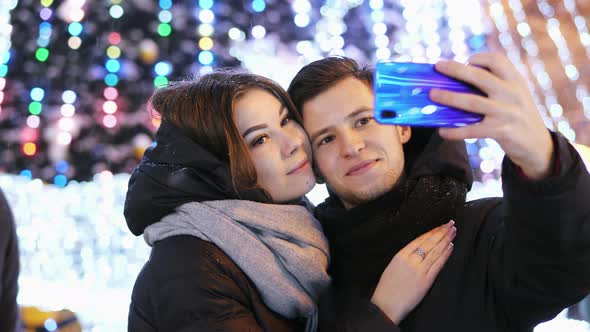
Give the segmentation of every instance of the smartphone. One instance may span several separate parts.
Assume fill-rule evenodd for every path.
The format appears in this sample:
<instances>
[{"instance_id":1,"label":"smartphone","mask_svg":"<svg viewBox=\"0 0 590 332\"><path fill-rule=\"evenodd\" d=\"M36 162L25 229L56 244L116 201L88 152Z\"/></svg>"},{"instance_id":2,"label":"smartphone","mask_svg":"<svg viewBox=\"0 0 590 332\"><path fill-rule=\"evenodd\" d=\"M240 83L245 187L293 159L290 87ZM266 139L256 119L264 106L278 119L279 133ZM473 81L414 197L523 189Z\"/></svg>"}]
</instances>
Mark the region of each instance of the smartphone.
<instances>
[{"instance_id":1,"label":"smartphone","mask_svg":"<svg viewBox=\"0 0 590 332\"><path fill-rule=\"evenodd\" d=\"M464 93L472 93L485 96L483 92L471 85L446 76L436 71L433 64L383 61L376 64L374 76L374 113L376 121L383 124L403 125L427 127L461 127L479 122L483 119L483 115L468 112L448 106L436 103L430 100L429 93L432 88L436 88Z\"/></svg>"}]
</instances>

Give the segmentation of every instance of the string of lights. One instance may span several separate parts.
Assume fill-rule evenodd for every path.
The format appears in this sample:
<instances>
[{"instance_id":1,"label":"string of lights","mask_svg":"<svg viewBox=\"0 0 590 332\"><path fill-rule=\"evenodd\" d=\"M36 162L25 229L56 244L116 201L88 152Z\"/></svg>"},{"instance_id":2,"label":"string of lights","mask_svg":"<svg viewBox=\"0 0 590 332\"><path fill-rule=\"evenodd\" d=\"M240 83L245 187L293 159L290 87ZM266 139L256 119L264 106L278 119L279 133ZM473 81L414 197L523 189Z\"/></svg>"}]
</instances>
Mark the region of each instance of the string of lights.
<instances>
[{"instance_id":1,"label":"string of lights","mask_svg":"<svg viewBox=\"0 0 590 332\"><path fill-rule=\"evenodd\" d=\"M578 68L573 62L572 54L562 33L560 27L560 23L555 16L555 8L546 0L537 2L537 6L547 21L546 28L550 37L558 51L558 55L561 61L562 66L566 76L575 87L576 97L579 102L584 109L586 116L588 113L588 105L583 101L588 95L588 90L583 83L579 83L580 74ZM575 10L575 1L573 6L569 5L570 9ZM575 24L581 26L580 22L586 22L578 20ZM582 34L579 39L584 39Z\"/></svg>"},{"instance_id":2,"label":"string of lights","mask_svg":"<svg viewBox=\"0 0 590 332\"><path fill-rule=\"evenodd\" d=\"M15 45L1 44L7 49L0 65L2 91L0 109L4 114L0 120L10 118L11 128L18 129L18 149L6 142L0 167L16 174L26 170L36 178L55 183L56 165L65 161L70 166L64 174L69 179L84 180L103 170L130 172L142 150L136 146L113 146L124 142L116 136L128 128L144 126L143 133L150 139L160 123L147 115L145 104L153 88L167 84L170 80L208 72L217 67L240 66L270 77L286 85L301 65L330 54L345 54L365 63L385 60L433 62L443 57L464 61L472 54L486 49L487 30L479 1L434 1L427 3L403 0L390 1L380 0L322 1L294 0L287 6L263 0L249 0L238 5L207 0L200 0L190 4L168 0L158 0L150 9L140 7L134 2L114 0L102 3L74 0L59 2L37 0L36 6L24 6L13 10L13 19L19 27L28 25L36 19L41 21L34 37L27 29ZM531 81L536 101L547 126L559 130L571 139L575 137L542 57L538 57L538 45L524 15L515 14L519 41L509 40L510 28L506 21L505 34L496 18L500 41L509 57ZM577 23L578 38L587 43L587 26L579 7L573 2L565 0L564 7ZM584 106L590 103L586 86L578 79L574 88L579 102ZM18 85L10 85L10 76L25 77L26 92ZM512 13L523 11L521 1L511 0ZM62 101L64 93L75 98L73 103ZM14 109L22 115L6 115L7 107ZM132 160L124 161L123 151L131 151ZM140 20L127 14L140 10ZM501 2L497 1L501 12L497 15L505 15ZM474 169L482 165L475 159ZM520 53L523 49L526 53L521 61ZM462 15L466 9L471 15Z\"/></svg>"},{"instance_id":3,"label":"string of lights","mask_svg":"<svg viewBox=\"0 0 590 332\"><path fill-rule=\"evenodd\" d=\"M577 31L580 42L584 48L587 58L590 59L590 33L585 19L578 9L575 0L564 0L563 5L573 21ZM583 108L586 118L590 119L590 96L587 88L582 84L578 84L576 88L576 97L581 104Z\"/></svg>"},{"instance_id":4,"label":"string of lights","mask_svg":"<svg viewBox=\"0 0 590 332\"><path fill-rule=\"evenodd\" d=\"M388 35L388 27L384 20L384 4L382 0L371 0L369 4L371 11L370 18L371 16L371 30L374 35L374 44L376 48L375 53L375 58L378 60L387 60L391 58L391 51L389 46L390 42Z\"/></svg>"},{"instance_id":5,"label":"string of lights","mask_svg":"<svg viewBox=\"0 0 590 332\"><path fill-rule=\"evenodd\" d=\"M6 78L8 71L8 63L11 57L11 37L13 29L9 19L10 17L10 12L17 6L18 2L17 0L12 0L10 1L5 1L0 4L0 114L2 111L2 105L4 101L4 90L6 86Z\"/></svg>"},{"instance_id":6,"label":"string of lights","mask_svg":"<svg viewBox=\"0 0 590 332\"><path fill-rule=\"evenodd\" d=\"M508 3L516 21L517 31L520 38L520 44L527 55L526 58L528 66L524 65L521 58L519 46L515 43L510 34L509 27L504 9L500 1L494 0L490 0L490 14L495 21L499 32L499 40L506 51L509 58L528 79L531 91L546 125L549 129L556 129L563 133L567 138L573 141L575 138L575 133L571 128L568 121L563 114L563 108L559 103L549 75L542 60L538 58L539 47L534 39L529 25L526 21L526 15L519 0L510 0ZM536 83L542 90L543 102L542 104L540 94L535 93L535 87L532 83Z\"/></svg>"},{"instance_id":7,"label":"string of lights","mask_svg":"<svg viewBox=\"0 0 590 332\"><path fill-rule=\"evenodd\" d=\"M211 37L214 35L215 31L214 23L215 19L215 14L212 9L214 5L214 0L200 0L199 2L198 17L200 24L198 28L199 40L199 46L200 50L197 55L198 61L202 67L201 66L200 73L202 74L207 73L212 71L216 60L215 55L212 51L214 45L214 41ZM265 31L261 26L254 26L252 32L253 36L264 35ZM255 8L260 8L259 5Z\"/></svg>"},{"instance_id":8,"label":"string of lights","mask_svg":"<svg viewBox=\"0 0 590 332\"><path fill-rule=\"evenodd\" d=\"M264 0L233 2L202 0L188 2L168 0L148 1L34 0L25 5L15 0L0 1L0 121L1 131L0 169L15 175L0 175L0 183L16 213L23 257L21 302L52 307L68 307L79 313L85 327L95 330L124 330L129 290L149 252L143 240L130 236L122 216L124 198L131 170L136 166L159 124L147 111L146 102L153 89L179 78L209 72L216 68L241 66L274 79L286 85L302 65L330 54L344 54L365 63L388 59L431 62L444 57L464 62L474 53L489 49L488 38L494 28L499 32L499 41L511 60L528 79L536 102L548 127L558 127L568 114L557 102L557 89L539 56L539 47L519 0L511 0L512 11L517 22L516 29L508 22L509 8L504 8L502 0L489 0L483 7L479 1L339 0L314 1L296 0L286 3ZM467 140L467 148L476 179L468 197L472 199L502 194L499 172L503 152L494 140ZM571 0L564 0L564 6L576 23L577 35L588 53L590 39L582 7ZM579 64L578 99L583 102L589 100L582 84L584 67ZM74 292L89 289L96 291L87 299L80 299ZM105 311L95 311L96 303L104 303ZM11 39L13 27L20 35ZM488 6L491 20L483 13ZM325 191L317 197L320 201L327 195ZM18 137L14 147L11 137ZM572 130L562 124L561 130Z\"/></svg>"}]
</instances>

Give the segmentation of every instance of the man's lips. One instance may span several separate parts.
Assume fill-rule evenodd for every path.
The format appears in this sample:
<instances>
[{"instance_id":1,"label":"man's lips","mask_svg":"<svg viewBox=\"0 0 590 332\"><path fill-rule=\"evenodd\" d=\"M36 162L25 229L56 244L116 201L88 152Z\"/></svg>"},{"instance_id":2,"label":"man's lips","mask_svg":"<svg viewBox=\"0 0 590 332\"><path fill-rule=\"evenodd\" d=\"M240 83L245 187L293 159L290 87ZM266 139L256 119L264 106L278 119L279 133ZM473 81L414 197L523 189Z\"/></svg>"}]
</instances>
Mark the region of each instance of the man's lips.
<instances>
[{"instance_id":1,"label":"man's lips","mask_svg":"<svg viewBox=\"0 0 590 332\"><path fill-rule=\"evenodd\" d=\"M351 168L350 168L346 174L348 176L360 175L371 169L376 163L380 159L374 159L372 160L368 160L357 164Z\"/></svg>"},{"instance_id":2,"label":"man's lips","mask_svg":"<svg viewBox=\"0 0 590 332\"><path fill-rule=\"evenodd\" d=\"M308 160L306 159L302 160L298 165L286 174L290 175L296 173L301 170L308 166L309 164Z\"/></svg>"}]
</instances>

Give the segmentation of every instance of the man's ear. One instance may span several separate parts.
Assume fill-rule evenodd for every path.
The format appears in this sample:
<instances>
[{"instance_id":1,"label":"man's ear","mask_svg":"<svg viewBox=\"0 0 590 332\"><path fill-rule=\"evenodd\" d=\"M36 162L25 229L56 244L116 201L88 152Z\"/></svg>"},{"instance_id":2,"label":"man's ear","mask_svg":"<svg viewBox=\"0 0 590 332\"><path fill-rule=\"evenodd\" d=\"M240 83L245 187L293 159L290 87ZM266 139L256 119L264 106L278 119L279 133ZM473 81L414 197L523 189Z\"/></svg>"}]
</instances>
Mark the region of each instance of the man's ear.
<instances>
[{"instance_id":1,"label":"man's ear","mask_svg":"<svg viewBox=\"0 0 590 332\"><path fill-rule=\"evenodd\" d=\"M397 126L400 142L403 144L407 143L410 139L412 134L410 126Z\"/></svg>"}]
</instances>

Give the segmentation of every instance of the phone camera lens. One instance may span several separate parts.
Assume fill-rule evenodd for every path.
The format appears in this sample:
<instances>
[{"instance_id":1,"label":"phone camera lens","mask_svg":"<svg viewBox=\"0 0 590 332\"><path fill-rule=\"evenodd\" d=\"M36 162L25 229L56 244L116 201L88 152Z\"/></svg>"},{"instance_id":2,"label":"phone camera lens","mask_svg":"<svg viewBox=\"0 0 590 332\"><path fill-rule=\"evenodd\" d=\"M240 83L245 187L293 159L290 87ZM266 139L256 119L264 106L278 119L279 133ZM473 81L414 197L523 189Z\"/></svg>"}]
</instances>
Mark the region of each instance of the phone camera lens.
<instances>
[{"instance_id":1,"label":"phone camera lens","mask_svg":"<svg viewBox=\"0 0 590 332\"><path fill-rule=\"evenodd\" d=\"M387 119L389 119L397 117L397 113L395 111L389 110L383 110L381 113L382 118Z\"/></svg>"}]
</instances>

